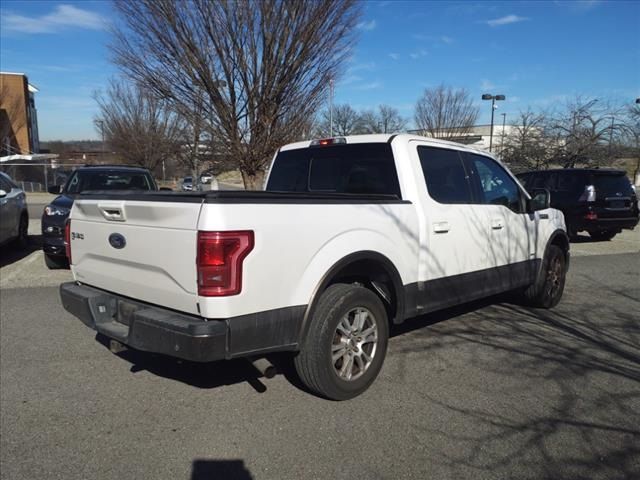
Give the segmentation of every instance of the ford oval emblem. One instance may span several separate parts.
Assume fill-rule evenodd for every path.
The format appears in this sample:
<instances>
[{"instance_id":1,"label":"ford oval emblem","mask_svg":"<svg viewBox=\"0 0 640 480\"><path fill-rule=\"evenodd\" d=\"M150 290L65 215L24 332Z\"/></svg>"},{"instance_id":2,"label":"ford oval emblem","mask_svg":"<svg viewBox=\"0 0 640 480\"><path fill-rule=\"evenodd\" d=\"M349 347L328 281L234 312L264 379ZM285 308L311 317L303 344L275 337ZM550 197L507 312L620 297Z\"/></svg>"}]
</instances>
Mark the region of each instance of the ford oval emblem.
<instances>
[{"instance_id":1,"label":"ford oval emblem","mask_svg":"<svg viewBox=\"0 0 640 480\"><path fill-rule=\"evenodd\" d=\"M124 248L126 244L126 240L124 236L118 233L114 233L110 235L108 239L110 244L113 248L120 249Z\"/></svg>"}]
</instances>

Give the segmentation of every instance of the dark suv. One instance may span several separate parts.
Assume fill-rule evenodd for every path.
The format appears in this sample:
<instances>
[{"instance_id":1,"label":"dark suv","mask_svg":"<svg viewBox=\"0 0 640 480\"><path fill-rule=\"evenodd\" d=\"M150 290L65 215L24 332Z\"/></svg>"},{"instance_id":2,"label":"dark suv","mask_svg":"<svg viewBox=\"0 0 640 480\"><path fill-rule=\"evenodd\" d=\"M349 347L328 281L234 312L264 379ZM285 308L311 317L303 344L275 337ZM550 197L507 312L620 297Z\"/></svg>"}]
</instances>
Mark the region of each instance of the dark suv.
<instances>
[{"instance_id":1,"label":"dark suv","mask_svg":"<svg viewBox=\"0 0 640 480\"><path fill-rule=\"evenodd\" d=\"M579 231L587 231L594 240L609 240L623 229L633 229L638 223L639 218L638 201L635 189L624 171L608 169L559 169L555 170L533 171L516 175L530 193L536 188L547 188L551 193L551 206L562 211L564 215L568 233L574 239Z\"/></svg>"},{"instance_id":2,"label":"dark suv","mask_svg":"<svg viewBox=\"0 0 640 480\"><path fill-rule=\"evenodd\" d=\"M42 227L43 247L46 265L51 269L64 268L68 267L64 243L64 225L68 217L76 195L82 192L89 191L116 190L158 190L157 186L150 172L146 168L136 167L98 165L100 166L87 166L76 169L70 176L62 188L58 185L49 188L49 193L61 194L44 208L42 219Z\"/></svg>"}]
</instances>

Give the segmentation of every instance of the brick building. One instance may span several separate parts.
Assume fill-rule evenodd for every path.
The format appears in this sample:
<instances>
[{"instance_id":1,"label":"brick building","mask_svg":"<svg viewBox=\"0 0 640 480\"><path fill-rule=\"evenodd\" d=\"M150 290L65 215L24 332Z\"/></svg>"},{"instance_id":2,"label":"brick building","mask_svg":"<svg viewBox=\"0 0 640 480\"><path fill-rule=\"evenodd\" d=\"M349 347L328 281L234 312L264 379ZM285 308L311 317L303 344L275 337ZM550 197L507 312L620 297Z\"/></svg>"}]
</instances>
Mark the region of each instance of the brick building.
<instances>
[{"instance_id":1,"label":"brick building","mask_svg":"<svg viewBox=\"0 0 640 480\"><path fill-rule=\"evenodd\" d=\"M19 73L0 72L0 156L39 153L39 139L37 121L37 112L35 106L35 94L39 90L29 83L26 75Z\"/></svg>"}]
</instances>

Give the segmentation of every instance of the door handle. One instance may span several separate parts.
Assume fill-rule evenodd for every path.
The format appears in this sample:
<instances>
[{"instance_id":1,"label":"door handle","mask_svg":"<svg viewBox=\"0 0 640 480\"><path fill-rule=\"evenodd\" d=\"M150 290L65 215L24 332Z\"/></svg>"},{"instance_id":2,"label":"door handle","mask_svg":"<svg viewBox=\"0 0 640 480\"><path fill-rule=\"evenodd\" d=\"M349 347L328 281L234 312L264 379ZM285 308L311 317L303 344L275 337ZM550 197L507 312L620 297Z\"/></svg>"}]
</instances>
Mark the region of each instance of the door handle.
<instances>
[{"instance_id":1,"label":"door handle","mask_svg":"<svg viewBox=\"0 0 640 480\"><path fill-rule=\"evenodd\" d=\"M497 219L493 219L491 225L492 229L497 230L501 229L504 227L504 223L503 219L499 218Z\"/></svg>"},{"instance_id":2,"label":"door handle","mask_svg":"<svg viewBox=\"0 0 640 480\"><path fill-rule=\"evenodd\" d=\"M448 222L444 221L442 222L437 222L432 224L434 232L437 233L445 233L449 232L450 228L450 226Z\"/></svg>"}]
</instances>

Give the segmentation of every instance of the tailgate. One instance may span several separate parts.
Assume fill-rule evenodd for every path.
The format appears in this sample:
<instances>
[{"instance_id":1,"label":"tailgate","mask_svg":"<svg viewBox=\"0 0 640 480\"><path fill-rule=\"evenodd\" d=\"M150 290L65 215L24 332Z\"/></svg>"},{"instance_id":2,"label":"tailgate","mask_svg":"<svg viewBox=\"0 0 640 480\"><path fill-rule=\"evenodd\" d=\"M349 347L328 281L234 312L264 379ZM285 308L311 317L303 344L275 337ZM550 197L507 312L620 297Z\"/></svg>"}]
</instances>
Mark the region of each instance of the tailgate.
<instances>
[{"instance_id":1,"label":"tailgate","mask_svg":"<svg viewBox=\"0 0 640 480\"><path fill-rule=\"evenodd\" d=\"M128 297L184 312L198 314L196 258L197 226L202 202L187 202L79 199L75 202L71 216L71 246L72 268L76 281Z\"/></svg>"}]
</instances>

